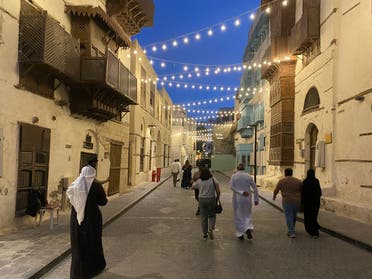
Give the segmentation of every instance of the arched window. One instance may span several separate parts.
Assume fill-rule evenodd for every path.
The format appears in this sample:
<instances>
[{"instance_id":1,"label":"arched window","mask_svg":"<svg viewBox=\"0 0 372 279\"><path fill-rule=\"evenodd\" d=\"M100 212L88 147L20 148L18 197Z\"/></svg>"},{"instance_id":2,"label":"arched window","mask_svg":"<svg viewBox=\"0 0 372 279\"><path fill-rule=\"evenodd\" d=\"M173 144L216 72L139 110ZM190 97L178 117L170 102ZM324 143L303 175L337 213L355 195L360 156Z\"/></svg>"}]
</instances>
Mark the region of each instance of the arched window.
<instances>
[{"instance_id":1,"label":"arched window","mask_svg":"<svg viewBox=\"0 0 372 279\"><path fill-rule=\"evenodd\" d=\"M306 96L303 111L305 112L315 108L319 108L320 100L318 92L316 88L315 87L311 87Z\"/></svg>"}]
</instances>

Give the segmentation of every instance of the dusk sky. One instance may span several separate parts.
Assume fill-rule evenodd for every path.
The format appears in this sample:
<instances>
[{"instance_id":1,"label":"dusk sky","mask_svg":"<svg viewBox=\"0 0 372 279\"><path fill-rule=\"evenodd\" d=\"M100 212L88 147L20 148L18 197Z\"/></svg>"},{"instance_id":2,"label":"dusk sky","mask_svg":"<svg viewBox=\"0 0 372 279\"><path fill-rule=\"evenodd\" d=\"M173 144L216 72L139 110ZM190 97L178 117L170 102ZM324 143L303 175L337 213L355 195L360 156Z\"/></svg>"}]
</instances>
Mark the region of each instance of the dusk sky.
<instances>
[{"instance_id":1,"label":"dusk sky","mask_svg":"<svg viewBox=\"0 0 372 279\"><path fill-rule=\"evenodd\" d=\"M169 76L165 86L175 105L189 102L235 95L233 89L227 92L226 87L238 87L242 73L237 71L215 75L213 71L206 77L203 71L198 79L195 75L195 65L191 66L186 73L181 65L177 63L172 63L166 60L184 63L201 65L221 65L241 63L245 48L247 44L249 27L252 21L248 16L259 7L260 0L235 0L231 1L213 0L189 0L185 1L165 0L155 0L154 27L145 28L133 39L138 39L142 47L146 49L148 57L154 57L154 68L160 78L164 75L176 75L176 79L172 82L173 86L169 87L168 82L172 80ZM233 107L233 100L215 103L211 105L198 106L194 109L217 109L221 107ZM218 91L208 90L191 89L191 84L218 86ZM182 42L184 34L188 34L189 42L187 46ZM201 39L197 41L195 37L197 31L204 29L200 33ZM212 27L213 33L212 37L207 34L209 27ZM162 61L156 58L164 59L166 64L163 69L160 65ZM224 22L226 26L226 32L221 32L221 26ZM163 51L161 47L166 40L167 50ZM173 48L172 43L175 38L179 45ZM235 19L240 19L240 26L235 26ZM157 49L156 53L151 50L155 42ZM175 85L178 81L183 82L178 89ZM192 74L193 78L187 78L188 73ZM179 79L180 74L184 75L183 80ZM185 83L189 84L188 89L184 88ZM225 90L221 91L220 86L224 86ZM195 114L188 114L192 116L203 116Z\"/></svg>"}]
</instances>

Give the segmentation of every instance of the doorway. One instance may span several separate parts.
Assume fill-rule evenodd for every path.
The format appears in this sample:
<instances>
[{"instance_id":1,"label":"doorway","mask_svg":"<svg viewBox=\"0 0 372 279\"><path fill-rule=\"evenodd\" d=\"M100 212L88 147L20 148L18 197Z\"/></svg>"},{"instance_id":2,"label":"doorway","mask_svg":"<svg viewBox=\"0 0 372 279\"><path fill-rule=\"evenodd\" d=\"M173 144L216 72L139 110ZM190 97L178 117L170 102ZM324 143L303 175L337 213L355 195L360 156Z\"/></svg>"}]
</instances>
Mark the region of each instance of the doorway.
<instances>
[{"instance_id":1,"label":"doorway","mask_svg":"<svg viewBox=\"0 0 372 279\"><path fill-rule=\"evenodd\" d=\"M120 184L121 161L121 157L122 145L112 143L110 147L110 175L109 173L110 180L108 188L108 195L111 195L115 194L119 192Z\"/></svg>"},{"instance_id":2,"label":"doorway","mask_svg":"<svg viewBox=\"0 0 372 279\"><path fill-rule=\"evenodd\" d=\"M20 124L20 137L19 158L16 201L16 215L23 214L27 207L29 194L31 190L36 189L40 191L45 201L48 188L49 157L50 151L50 139L51 133L50 129L40 127L28 124Z\"/></svg>"},{"instance_id":3,"label":"doorway","mask_svg":"<svg viewBox=\"0 0 372 279\"><path fill-rule=\"evenodd\" d=\"M315 124L310 123L306 131L305 138L305 147L306 145L305 152L305 167L306 167L305 171L306 173L309 168L315 169L315 158L317 141L318 133L318 129Z\"/></svg>"}]
</instances>

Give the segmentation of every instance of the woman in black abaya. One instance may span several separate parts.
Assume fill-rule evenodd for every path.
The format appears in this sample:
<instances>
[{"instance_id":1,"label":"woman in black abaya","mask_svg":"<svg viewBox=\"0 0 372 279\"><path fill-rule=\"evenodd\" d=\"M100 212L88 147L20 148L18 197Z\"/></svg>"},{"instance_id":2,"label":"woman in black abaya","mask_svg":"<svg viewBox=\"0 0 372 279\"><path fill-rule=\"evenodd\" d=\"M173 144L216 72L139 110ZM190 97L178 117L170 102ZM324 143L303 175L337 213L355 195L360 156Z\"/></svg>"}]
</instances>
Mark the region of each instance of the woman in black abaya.
<instances>
[{"instance_id":1,"label":"woman in black abaya","mask_svg":"<svg viewBox=\"0 0 372 279\"><path fill-rule=\"evenodd\" d=\"M320 198L322 193L319 181L315 176L315 171L312 169L308 169L307 176L303 182L302 197L302 202L304 206L304 218L305 228L308 234L309 234L314 238L319 238L319 229L320 227L317 221L320 204Z\"/></svg>"},{"instance_id":2,"label":"woman in black abaya","mask_svg":"<svg viewBox=\"0 0 372 279\"><path fill-rule=\"evenodd\" d=\"M102 215L98 206L104 206L107 202L107 198L101 183L95 179L96 173L95 168L97 160L93 159L83 168L80 175L66 191L72 205L70 226L72 259L71 265L70 276L71 279L89 278L93 277L102 271L106 266L106 262L104 256L102 242Z\"/></svg>"}]
</instances>

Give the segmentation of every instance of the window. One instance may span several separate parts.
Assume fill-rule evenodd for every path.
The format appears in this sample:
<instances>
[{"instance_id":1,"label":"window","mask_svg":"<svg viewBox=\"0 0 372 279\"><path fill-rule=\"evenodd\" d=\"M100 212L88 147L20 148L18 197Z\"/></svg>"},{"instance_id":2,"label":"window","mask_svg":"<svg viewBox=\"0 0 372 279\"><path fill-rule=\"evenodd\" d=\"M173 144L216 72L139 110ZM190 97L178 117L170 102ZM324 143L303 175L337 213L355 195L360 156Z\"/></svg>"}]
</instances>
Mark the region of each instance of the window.
<instances>
[{"instance_id":1,"label":"window","mask_svg":"<svg viewBox=\"0 0 372 279\"><path fill-rule=\"evenodd\" d=\"M147 87L146 78L146 72L144 68L142 66L141 68L141 101L140 105L143 105L141 106L146 107L146 85Z\"/></svg>"},{"instance_id":2,"label":"window","mask_svg":"<svg viewBox=\"0 0 372 279\"><path fill-rule=\"evenodd\" d=\"M152 83L150 85L150 102L151 112L154 113L155 109L155 85L156 84Z\"/></svg>"},{"instance_id":3,"label":"window","mask_svg":"<svg viewBox=\"0 0 372 279\"><path fill-rule=\"evenodd\" d=\"M140 172L143 172L144 170L144 166L145 150L145 137L144 137L142 138L141 138L140 155Z\"/></svg>"},{"instance_id":4,"label":"window","mask_svg":"<svg viewBox=\"0 0 372 279\"><path fill-rule=\"evenodd\" d=\"M318 92L316 88L315 87L311 87L306 96L304 105L303 112L304 112L317 108L319 108L320 101Z\"/></svg>"}]
</instances>

